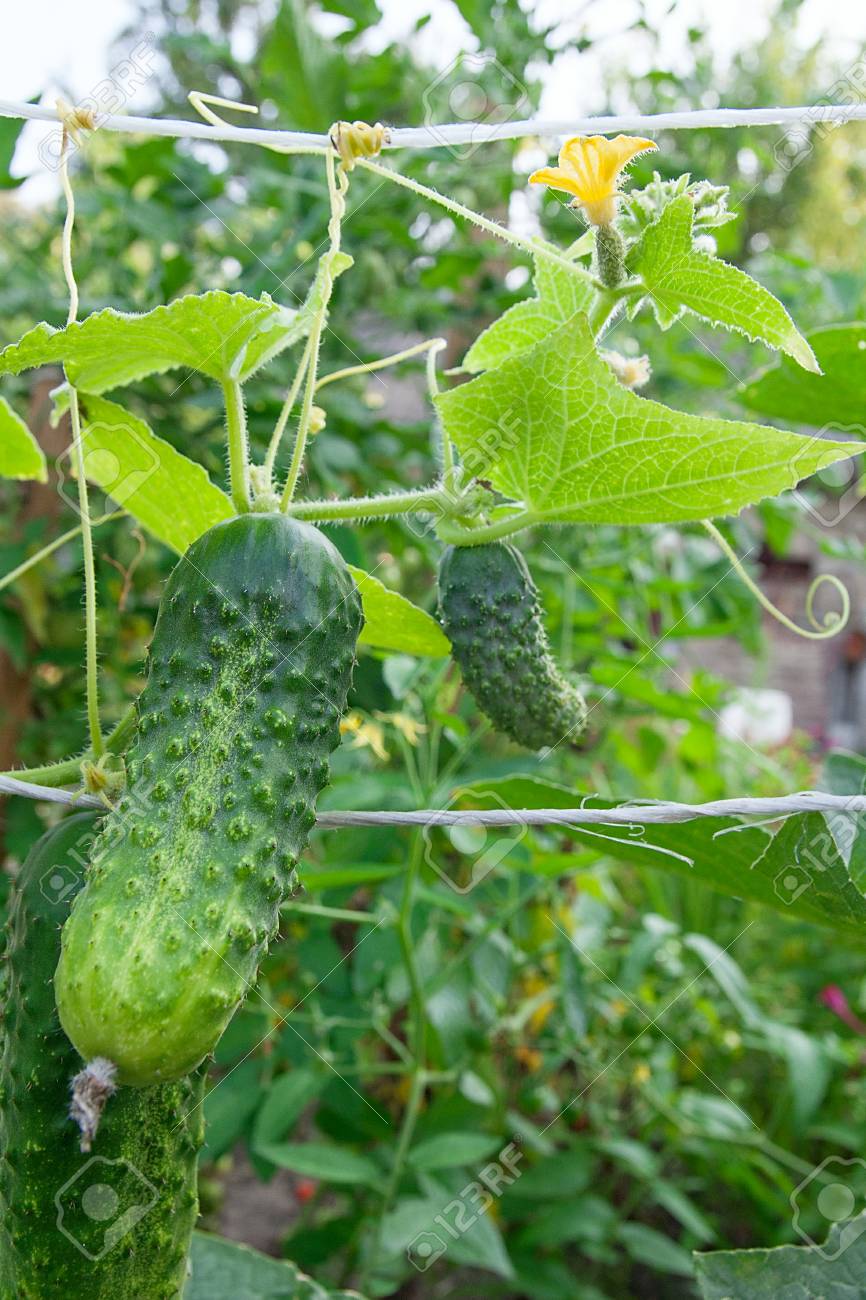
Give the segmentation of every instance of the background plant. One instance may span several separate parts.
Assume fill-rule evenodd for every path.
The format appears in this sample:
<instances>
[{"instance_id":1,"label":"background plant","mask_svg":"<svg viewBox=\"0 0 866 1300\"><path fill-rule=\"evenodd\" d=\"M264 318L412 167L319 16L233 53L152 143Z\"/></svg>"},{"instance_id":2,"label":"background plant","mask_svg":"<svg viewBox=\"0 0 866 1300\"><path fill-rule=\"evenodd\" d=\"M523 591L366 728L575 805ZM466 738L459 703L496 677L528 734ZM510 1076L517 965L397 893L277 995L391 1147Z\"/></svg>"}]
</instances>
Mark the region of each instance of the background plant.
<instances>
[{"instance_id":1,"label":"background plant","mask_svg":"<svg viewBox=\"0 0 866 1300\"><path fill-rule=\"evenodd\" d=\"M448 1250L433 1275L443 1294L581 1295L690 1294L688 1248L789 1241L791 1185L832 1140L855 1152L862 1141L857 1034L819 1001L822 987L838 983L856 1008L862 997L859 955L820 931L660 873L624 866L603 851L534 833L516 845L508 867L464 900L427 869L423 841L395 832L320 834L306 901L286 915L287 943L271 957L263 990L269 1004L298 1009L275 1031L265 1002L251 1002L224 1039L208 1118L215 1193L243 1142L260 1177L289 1168L300 1217L286 1209L286 1254L335 1283L364 1274L373 1293L389 1294L415 1276L404 1249L475 1172L426 1144L447 1133L484 1137L492 1154L519 1135L526 1170L490 1213ZM815 784L818 758L805 739L768 757L719 740L714 717L726 688L706 675L672 681L678 640L711 629L759 644L754 604L690 530L673 551L659 531L603 527L530 543L558 652L572 670L589 672L600 696L630 666L634 672L604 700L605 723L592 750L545 763L544 778L611 797L709 798L733 792L778 793ZM324 230L328 205L319 170L256 151L226 150L227 166L166 141L131 142L95 135L76 165L83 313L109 302L138 309L209 283L258 295L292 272ZM336 116L419 120L421 76L405 48L365 57L352 41L377 14L364 12L342 42L324 42L291 5L260 30L256 55L242 63L231 55L232 31L249 20L249 8L195 8L201 30L190 36L175 9L158 14L164 37L158 112L178 111L189 85L274 103L279 121L316 130ZM636 176L637 185L656 167L729 181L742 219L716 232L724 256L751 266L810 324L856 317L863 291L857 220L847 241L822 238L823 222L851 200L837 157L861 128L847 127L774 190L740 171L745 147L774 175L773 132L679 133ZM486 322L513 300L500 247L430 215L395 188L386 203L360 204L349 228L357 268L343 281L325 346L329 367L379 353L384 320L407 325L396 345L447 332L453 363ZM367 653L356 678L357 727L338 759L332 807L427 806L459 782L477 787L536 766L491 738L442 666ZM11 668L32 666L32 692L15 741L19 763L56 760L79 744L81 690L78 554L72 545L5 594L2 630ZM432 476L429 419L382 416L377 383L361 379L334 395L310 456L311 493L358 492ZM99 545L108 713L117 717L141 687L141 658L170 557L123 521L104 525ZM822 88L819 55L793 71L777 38L762 51L760 71L736 65L723 92L699 34L690 82L664 74L625 87L638 104L694 103L711 84L724 102L803 100ZM703 406L740 416L732 374L747 376L753 362L744 345L692 328L652 337L654 395L681 406L699 385ZM3 258L4 337L11 341L32 323L36 277L49 321L62 323L66 302L56 260L56 213L11 220ZM221 473L222 417L210 391L192 377L179 403L172 383L152 378L137 393L159 433ZM424 604L435 554L433 541L392 520L363 531L329 530L350 557ZM412 156L408 171L484 211L504 216L515 179L512 145L496 146L473 168L440 152ZM474 17L481 37L534 98L543 72L544 36L510 6ZM6 569L63 527L46 507L48 498L3 489L11 522ZM251 385L250 432L261 454L283 396L276 376L266 372ZM36 832L38 809L21 800L7 805L7 844L13 867ZM743 544L785 538L791 517L775 505L740 526ZM433 986L413 1008L424 1042L409 1036L412 991L406 956ZM400 911L407 857L419 874L420 901L408 919ZM561 243L571 217L543 203L542 228ZM301 297L312 275L313 260L287 283ZM622 329L646 351L649 324ZM589 1090L542 1134L549 1120L590 1082ZM649 1020L681 992L658 1026ZM361 1099L315 1053L339 1068ZM359 195L376 183L358 175Z\"/></svg>"}]
</instances>

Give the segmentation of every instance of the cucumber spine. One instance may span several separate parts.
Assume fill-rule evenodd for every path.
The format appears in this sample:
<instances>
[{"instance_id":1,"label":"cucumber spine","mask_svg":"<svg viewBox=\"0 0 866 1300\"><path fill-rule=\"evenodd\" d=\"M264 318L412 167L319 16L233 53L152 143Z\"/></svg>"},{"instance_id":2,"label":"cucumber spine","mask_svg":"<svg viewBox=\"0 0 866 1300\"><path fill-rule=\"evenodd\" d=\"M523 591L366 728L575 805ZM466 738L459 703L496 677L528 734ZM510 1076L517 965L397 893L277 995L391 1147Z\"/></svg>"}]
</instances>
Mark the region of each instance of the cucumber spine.
<instances>
[{"instance_id":1,"label":"cucumber spine","mask_svg":"<svg viewBox=\"0 0 866 1300\"><path fill-rule=\"evenodd\" d=\"M2 1200L3 1297L37 1300L56 1295L85 1296L92 1300L175 1300L184 1286L188 1250L197 1213L196 1160L203 1137L202 1101L205 1074L142 1090L123 1090L111 1100L90 1157L80 1154L78 1132L68 1113L70 1080L80 1060L60 1028L51 981L60 946L60 925L80 884L100 815L82 812L61 822L35 843L13 887L6 933L5 963L6 982L0 1067L0 1193Z\"/></svg>"},{"instance_id":2,"label":"cucumber spine","mask_svg":"<svg viewBox=\"0 0 866 1300\"><path fill-rule=\"evenodd\" d=\"M544 625L538 592L522 555L511 545L498 542L471 547L447 547L441 559L439 569L439 617L469 691L496 728L516 742L533 750L578 740L586 724L586 706L581 692L563 676L553 658Z\"/></svg>"},{"instance_id":3,"label":"cucumber spine","mask_svg":"<svg viewBox=\"0 0 866 1300\"><path fill-rule=\"evenodd\" d=\"M128 758L129 784L95 845L86 884L64 929L56 983L61 1023L84 1059L103 1056L116 1064L119 1083L140 1086L185 1075L211 1052L251 984L278 923L279 905L296 885L296 867L315 819L316 798L329 779L328 754L337 746L363 617L357 589L340 554L317 528L280 514L256 512L220 523L194 542L168 579L153 636L148 680L141 697L139 729Z\"/></svg>"}]
</instances>

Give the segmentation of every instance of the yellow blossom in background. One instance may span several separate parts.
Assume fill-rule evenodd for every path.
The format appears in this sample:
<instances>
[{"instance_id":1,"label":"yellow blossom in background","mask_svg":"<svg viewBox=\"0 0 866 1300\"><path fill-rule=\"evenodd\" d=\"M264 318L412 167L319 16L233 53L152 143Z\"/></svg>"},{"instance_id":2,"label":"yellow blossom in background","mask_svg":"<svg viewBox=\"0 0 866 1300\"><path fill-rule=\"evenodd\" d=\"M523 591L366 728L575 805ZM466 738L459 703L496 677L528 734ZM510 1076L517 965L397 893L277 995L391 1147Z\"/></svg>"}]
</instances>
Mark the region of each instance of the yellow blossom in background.
<instances>
[{"instance_id":1,"label":"yellow blossom in background","mask_svg":"<svg viewBox=\"0 0 866 1300\"><path fill-rule=\"evenodd\" d=\"M407 742L413 747L417 747L420 735L426 732L427 727L406 713L400 712L391 713L376 711L374 716L384 722L388 723L401 733Z\"/></svg>"},{"instance_id":2,"label":"yellow blossom in background","mask_svg":"<svg viewBox=\"0 0 866 1300\"><path fill-rule=\"evenodd\" d=\"M527 1027L530 1034L536 1036L540 1033L554 1007L553 998L544 998L540 997L551 988L550 982L541 972L533 971L524 975L522 982L523 996L528 999L538 999L538 1003L532 1011L528 1019Z\"/></svg>"},{"instance_id":3,"label":"yellow blossom in background","mask_svg":"<svg viewBox=\"0 0 866 1300\"><path fill-rule=\"evenodd\" d=\"M634 1069L632 1077L634 1083L640 1085L649 1081L651 1077L651 1071L649 1066L645 1063L639 1063Z\"/></svg>"},{"instance_id":4,"label":"yellow blossom in background","mask_svg":"<svg viewBox=\"0 0 866 1300\"><path fill-rule=\"evenodd\" d=\"M523 1044L519 1044L515 1049L514 1055L517 1060L524 1069L529 1073L536 1073L540 1070L543 1063L543 1058L541 1053L537 1049L529 1047Z\"/></svg>"},{"instance_id":5,"label":"yellow blossom in background","mask_svg":"<svg viewBox=\"0 0 866 1300\"><path fill-rule=\"evenodd\" d=\"M652 140L620 135L610 141L605 136L573 137L565 142L559 152L558 166L543 168L534 172L529 178L531 183L544 184L573 195L572 206L580 207L591 225L609 225L616 216L616 198L621 170L638 155L658 148Z\"/></svg>"},{"instance_id":6,"label":"yellow blossom in background","mask_svg":"<svg viewBox=\"0 0 866 1300\"><path fill-rule=\"evenodd\" d=\"M340 730L342 735L352 735L352 748L369 748L376 757L384 761L389 756L384 744L384 730L380 724L365 720L359 712L353 711L344 717L340 723Z\"/></svg>"}]
</instances>

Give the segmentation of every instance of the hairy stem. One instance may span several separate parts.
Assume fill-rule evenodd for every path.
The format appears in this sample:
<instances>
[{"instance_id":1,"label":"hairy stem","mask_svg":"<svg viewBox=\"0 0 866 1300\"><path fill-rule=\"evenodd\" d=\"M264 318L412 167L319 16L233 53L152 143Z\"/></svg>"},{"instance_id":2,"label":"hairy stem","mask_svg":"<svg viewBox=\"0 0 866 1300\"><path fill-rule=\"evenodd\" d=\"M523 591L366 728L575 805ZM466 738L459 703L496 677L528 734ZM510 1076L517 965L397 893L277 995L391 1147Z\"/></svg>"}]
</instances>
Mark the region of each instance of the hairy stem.
<instances>
[{"instance_id":1,"label":"hairy stem","mask_svg":"<svg viewBox=\"0 0 866 1300\"><path fill-rule=\"evenodd\" d=\"M366 159L358 159L356 165L408 189L422 197L430 200L517 248L534 256L550 261L597 288L604 288L585 268L543 244L519 235L445 195L390 168Z\"/></svg>"},{"instance_id":2,"label":"hairy stem","mask_svg":"<svg viewBox=\"0 0 866 1300\"><path fill-rule=\"evenodd\" d=\"M77 390L66 375L69 391L69 410L73 439L73 460L76 472L85 579L86 674L86 707L92 751L97 759L105 751L99 716L98 691L98 651L96 578L84 452ZM63 270L69 294L68 325L77 319L79 297L72 259L72 240L75 218L75 202L68 169L68 132L64 126L61 146L60 169L62 187L66 205L66 214L62 233L61 256Z\"/></svg>"},{"instance_id":3,"label":"hairy stem","mask_svg":"<svg viewBox=\"0 0 866 1300\"><path fill-rule=\"evenodd\" d=\"M446 345L446 340L439 338L434 338L412 346L401 351L367 363L361 363L332 372L318 379L316 385L316 391L333 382L364 373L371 373L397 364L427 351L428 358Z\"/></svg>"},{"instance_id":4,"label":"hairy stem","mask_svg":"<svg viewBox=\"0 0 866 1300\"><path fill-rule=\"evenodd\" d=\"M13 569L0 578L0 591L11 585L31 569L39 564L64 545L78 537L82 530L81 525L69 530L43 547ZM97 519L90 522L93 530L104 523L123 517L125 512L121 510L104 515Z\"/></svg>"},{"instance_id":5,"label":"hairy stem","mask_svg":"<svg viewBox=\"0 0 866 1300\"><path fill-rule=\"evenodd\" d=\"M96 756L91 749L82 755L55 763L27 769L11 770L0 774L28 783L53 787L59 787L79 782L81 775L81 762ZM105 750L114 753L122 751L136 727L136 706L131 705L104 741Z\"/></svg>"},{"instance_id":6,"label":"hairy stem","mask_svg":"<svg viewBox=\"0 0 866 1300\"><path fill-rule=\"evenodd\" d=\"M295 375L282 407L270 441L264 465L268 479L272 481L276 458L287 423L296 401L310 362L310 343L308 339Z\"/></svg>"},{"instance_id":7,"label":"hairy stem","mask_svg":"<svg viewBox=\"0 0 866 1300\"><path fill-rule=\"evenodd\" d=\"M325 500L309 500L293 502L289 506L287 512L296 518L307 520L357 520L387 518L394 515L433 510L441 510L445 497L441 489L434 488L356 498Z\"/></svg>"},{"instance_id":8,"label":"hairy stem","mask_svg":"<svg viewBox=\"0 0 866 1300\"><path fill-rule=\"evenodd\" d=\"M420 1112L425 1089L429 1081L426 1070L426 1052L427 1018L423 987L416 957L416 947L412 932L412 917L423 848L422 835L417 833L413 838L408 867L405 877L397 926L399 940L410 989L409 1003L410 1037L413 1062L409 1092L392 1165L385 1188L378 1218L380 1227L396 1198ZM369 1265L370 1274L375 1270L382 1245L378 1234L374 1242Z\"/></svg>"},{"instance_id":9,"label":"hairy stem","mask_svg":"<svg viewBox=\"0 0 866 1300\"><path fill-rule=\"evenodd\" d=\"M304 395L292 457L281 501L281 510L288 511L296 490L305 455L316 386L316 375L322 334L324 326L324 311L320 311L310 333L309 346L309 357Z\"/></svg>"},{"instance_id":10,"label":"hairy stem","mask_svg":"<svg viewBox=\"0 0 866 1300\"><path fill-rule=\"evenodd\" d=\"M446 520L441 521L436 532L444 542L460 546L474 546L503 538L541 522L541 517L528 510L523 510L503 518L492 523L469 529L462 528Z\"/></svg>"},{"instance_id":11,"label":"hairy stem","mask_svg":"<svg viewBox=\"0 0 866 1300\"><path fill-rule=\"evenodd\" d=\"M287 512L294 496L304 459L316 389L320 346L333 287L332 264L341 247L341 222L344 214L348 181L345 171L341 170L338 183L334 155L329 152L325 158L327 183L330 203L330 218L328 226L330 246L320 261L320 268L324 271L320 305L311 329L308 344L308 359L305 390L292 458L281 500L281 509Z\"/></svg>"},{"instance_id":12,"label":"hairy stem","mask_svg":"<svg viewBox=\"0 0 866 1300\"><path fill-rule=\"evenodd\" d=\"M229 469L232 500L238 513L244 513L250 510L249 459L246 415L241 384L236 380L225 380L222 385L226 414L228 438Z\"/></svg>"}]
</instances>

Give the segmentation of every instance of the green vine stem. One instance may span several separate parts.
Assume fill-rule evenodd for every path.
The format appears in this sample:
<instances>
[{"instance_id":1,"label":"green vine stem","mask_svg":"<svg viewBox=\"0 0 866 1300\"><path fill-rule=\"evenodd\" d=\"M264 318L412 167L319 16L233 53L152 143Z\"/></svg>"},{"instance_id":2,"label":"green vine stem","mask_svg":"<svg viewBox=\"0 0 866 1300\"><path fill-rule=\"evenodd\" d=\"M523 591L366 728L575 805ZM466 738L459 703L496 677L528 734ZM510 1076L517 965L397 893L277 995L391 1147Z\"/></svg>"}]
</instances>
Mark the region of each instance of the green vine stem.
<instances>
[{"instance_id":1,"label":"green vine stem","mask_svg":"<svg viewBox=\"0 0 866 1300\"><path fill-rule=\"evenodd\" d=\"M328 152L325 157L326 171L331 214L328 226L330 247L319 262L324 273L320 303L310 334L308 345L309 356L304 394L292 458L281 500L281 509L287 511L294 497L304 459L316 389L320 346L333 286L333 263L340 251L342 218L344 214L349 179L341 166L338 183L334 153Z\"/></svg>"},{"instance_id":2,"label":"green vine stem","mask_svg":"<svg viewBox=\"0 0 866 1300\"><path fill-rule=\"evenodd\" d=\"M505 227L431 188L392 169L365 158L357 160L356 165L410 190L420 196L430 200L517 248L532 255L552 262L593 286L596 290L603 291L605 287L580 264L570 260L562 254L543 244L512 232Z\"/></svg>"},{"instance_id":3,"label":"green vine stem","mask_svg":"<svg viewBox=\"0 0 866 1300\"><path fill-rule=\"evenodd\" d=\"M409 1010L412 1062L409 1091L392 1165L384 1191L379 1214L379 1227L373 1243L365 1276L371 1276L377 1265L382 1247L378 1232L396 1197L420 1113L426 1087L430 1081L426 1068L427 1015L422 981L416 955L417 946L412 933L412 918L419 875L422 862L423 840L419 832L413 836L408 866L404 880L397 924L397 932L409 984Z\"/></svg>"},{"instance_id":4,"label":"green vine stem","mask_svg":"<svg viewBox=\"0 0 866 1300\"><path fill-rule=\"evenodd\" d=\"M77 389L70 383L68 372L65 377L69 386L69 410L73 441L73 458L76 472L84 565L86 649L85 653L86 707L92 752L97 759L104 753L104 744L99 715L98 692L98 653L96 576L82 433ZM77 320L79 298L72 258L72 240L75 218L75 201L68 168L68 153L69 133L64 125L62 136L60 159L60 176L66 207L61 246L61 261L70 298L67 325Z\"/></svg>"},{"instance_id":5,"label":"green vine stem","mask_svg":"<svg viewBox=\"0 0 866 1300\"><path fill-rule=\"evenodd\" d=\"M78 783L81 777L81 762L96 757L91 749L84 754L55 763L27 769L11 770L0 774L26 783L49 786L54 788ZM137 723L136 706L131 704L105 740L104 744L106 752L115 753L121 752L134 731Z\"/></svg>"},{"instance_id":6,"label":"green vine stem","mask_svg":"<svg viewBox=\"0 0 866 1300\"><path fill-rule=\"evenodd\" d=\"M314 521L343 520L362 520L388 518L395 515L417 512L440 511L450 505L450 497L440 488L433 487L424 489L354 498L326 500L306 500L291 502L286 512L299 519Z\"/></svg>"},{"instance_id":7,"label":"green vine stem","mask_svg":"<svg viewBox=\"0 0 866 1300\"><path fill-rule=\"evenodd\" d=\"M229 470L232 500L238 513L244 513L250 510L249 458L246 414L240 381L230 379L223 382L222 387L226 413L228 441Z\"/></svg>"},{"instance_id":8,"label":"green vine stem","mask_svg":"<svg viewBox=\"0 0 866 1300\"><path fill-rule=\"evenodd\" d=\"M613 312L617 306L622 296L621 290L615 289L603 289L598 294L588 313L589 324L594 337L598 338L607 325Z\"/></svg>"},{"instance_id":9,"label":"green vine stem","mask_svg":"<svg viewBox=\"0 0 866 1300\"><path fill-rule=\"evenodd\" d=\"M469 529L461 527L447 520L442 520L437 528L438 537L447 543L459 546L473 546L500 539L543 522L543 518L530 510L522 510L490 523Z\"/></svg>"},{"instance_id":10,"label":"green vine stem","mask_svg":"<svg viewBox=\"0 0 866 1300\"><path fill-rule=\"evenodd\" d=\"M718 528L710 520L702 520L703 526L723 552L743 582L753 594L763 608L779 623L802 638L817 640L825 640L838 634L847 624L850 614L850 597L847 589L837 576L830 574L820 574L811 583L806 596L806 615L814 630L799 627L771 602L748 574L736 553ZM830 583L840 595L843 609L839 612L831 611L824 615L823 626L814 615L814 598L821 583Z\"/></svg>"},{"instance_id":11,"label":"green vine stem","mask_svg":"<svg viewBox=\"0 0 866 1300\"><path fill-rule=\"evenodd\" d=\"M82 531L81 525L69 530L43 547L0 578L0 591L12 584L64 545L78 537ZM102 516L91 521L91 525L94 530L104 523L124 517L125 511L120 510Z\"/></svg>"},{"instance_id":12,"label":"green vine stem","mask_svg":"<svg viewBox=\"0 0 866 1300\"><path fill-rule=\"evenodd\" d=\"M371 373L400 363L426 352L428 364L438 351L446 346L446 341L441 338L433 338L412 346L401 351L367 363L362 363L337 370L319 378L316 383L316 392L336 381L362 374Z\"/></svg>"},{"instance_id":13,"label":"green vine stem","mask_svg":"<svg viewBox=\"0 0 866 1300\"><path fill-rule=\"evenodd\" d=\"M293 409L310 362L310 340L308 339L295 375L282 407L271 437L263 467L267 481L272 486L276 458L289 417Z\"/></svg>"}]
</instances>

